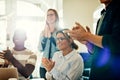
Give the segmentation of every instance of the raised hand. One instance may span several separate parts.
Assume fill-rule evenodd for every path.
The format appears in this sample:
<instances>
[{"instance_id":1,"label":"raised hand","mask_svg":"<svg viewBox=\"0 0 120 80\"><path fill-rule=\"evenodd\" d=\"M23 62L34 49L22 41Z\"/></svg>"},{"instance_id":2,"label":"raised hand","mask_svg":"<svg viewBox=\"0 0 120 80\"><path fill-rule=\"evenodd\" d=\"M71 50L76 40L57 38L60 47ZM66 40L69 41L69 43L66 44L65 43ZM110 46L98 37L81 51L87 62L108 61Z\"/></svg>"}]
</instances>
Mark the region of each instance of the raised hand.
<instances>
[{"instance_id":1,"label":"raised hand","mask_svg":"<svg viewBox=\"0 0 120 80\"><path fill-rule=\"evenodd\" d=\"M42 63L47 71L50 72L54 66L55 64L55 62L46 58L42 58Z\"/></svg>"}]
</instances>

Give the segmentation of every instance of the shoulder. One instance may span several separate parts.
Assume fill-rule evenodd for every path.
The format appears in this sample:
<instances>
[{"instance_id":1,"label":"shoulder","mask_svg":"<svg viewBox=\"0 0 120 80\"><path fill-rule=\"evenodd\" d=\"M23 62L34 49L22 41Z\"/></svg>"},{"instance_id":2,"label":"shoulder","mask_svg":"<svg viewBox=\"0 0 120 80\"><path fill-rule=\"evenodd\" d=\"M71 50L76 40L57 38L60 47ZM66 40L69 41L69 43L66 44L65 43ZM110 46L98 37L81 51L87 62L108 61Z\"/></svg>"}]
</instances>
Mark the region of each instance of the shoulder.
<instances>
[{"instance_id":1,"label":"shoulder","mask_svg":"<svg viewBox=\"0 0 120 80\"><path fill-rule=\"evenodd\" d=\"M62 54L62 52L60 51L56 51L54 54L54 56L58 56Z\"/></svg>"},{"instance_id":2,"label":"shoulder","mask_svg":"<svg viewBox=\"0 0 120 80\"><path fill-rule=\"evenodd\" d=\"M74 56L75 60L81 62L79 61L83 62L83 58L82 57L79 53L79 52L75 50L74 53L73 58Z\"/></svg>"},{"instance_id":3,"label":"shoulder","mask_svg":"<svg viewBox=\"0 0 120 80\"><path fill-rule=\"evenodd\" d=\"M37 58L37 54L36 56L35 52L31 51L33 50L28 49L27 48L24 52L25 55L29 55L31 59L32 58Z\"/></svg>"}]
</instances>

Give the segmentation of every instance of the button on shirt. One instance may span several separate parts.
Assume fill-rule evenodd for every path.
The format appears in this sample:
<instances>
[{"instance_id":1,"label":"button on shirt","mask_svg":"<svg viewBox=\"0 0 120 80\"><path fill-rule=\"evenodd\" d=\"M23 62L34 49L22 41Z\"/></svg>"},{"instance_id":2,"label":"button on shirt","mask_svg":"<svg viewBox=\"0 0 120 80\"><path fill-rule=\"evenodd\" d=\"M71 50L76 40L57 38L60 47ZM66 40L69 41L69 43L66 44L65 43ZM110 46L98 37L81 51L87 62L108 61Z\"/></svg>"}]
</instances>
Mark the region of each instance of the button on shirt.
<instances>
[{"instance_id":1,"label":"button on shirt","mask_svg":"<svg viewBox=\"0 0 120 80\"><path fill-rule=\"evenodd\" d=\"M81 80L82 79L82 75L84 66L82 57L80 56L76 50L74 50L65 56L63 56L62 51L59 51L55 53L52 59L54 62L55 60L55 65L53 69L49 72L46 73L46 78L49 80L55 80L53 79L58 80Z\"/></svg>"}]
</instances>

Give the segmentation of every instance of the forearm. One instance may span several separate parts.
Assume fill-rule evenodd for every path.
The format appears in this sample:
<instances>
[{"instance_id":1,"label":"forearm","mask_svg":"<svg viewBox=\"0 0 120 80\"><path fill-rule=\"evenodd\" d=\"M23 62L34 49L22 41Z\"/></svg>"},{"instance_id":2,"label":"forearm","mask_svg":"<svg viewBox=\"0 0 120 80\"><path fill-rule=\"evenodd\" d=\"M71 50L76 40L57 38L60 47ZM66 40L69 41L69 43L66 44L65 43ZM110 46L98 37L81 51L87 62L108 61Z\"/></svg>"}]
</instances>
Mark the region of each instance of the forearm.
<instances>
[{"instance_id":1,"label":"forearm","mask_svg":"<svg viewBox=\"0 0 120 80\"><path fill-rule=\"evenodd\" d=\"M30 75L34 69L34 66L30 64L27 64L24 66L17 60L13 57L13 59L12 57L10 61L14 66L15 67L17 68L19 73L21 73L21 75L22 75L26 78L30 76Z\"/></svg>"},{"instance_id":2,"label":"forearm","mask_svg":"<svg viewBox=\"0 0 120 80\"><path fill-rule=\"evenodd\" d=\"M103 48L102 44L102 40L103 36L94 35L90 33L87 33L85 37L85 40L99 47Z\"/></svg>"}]
</instances>

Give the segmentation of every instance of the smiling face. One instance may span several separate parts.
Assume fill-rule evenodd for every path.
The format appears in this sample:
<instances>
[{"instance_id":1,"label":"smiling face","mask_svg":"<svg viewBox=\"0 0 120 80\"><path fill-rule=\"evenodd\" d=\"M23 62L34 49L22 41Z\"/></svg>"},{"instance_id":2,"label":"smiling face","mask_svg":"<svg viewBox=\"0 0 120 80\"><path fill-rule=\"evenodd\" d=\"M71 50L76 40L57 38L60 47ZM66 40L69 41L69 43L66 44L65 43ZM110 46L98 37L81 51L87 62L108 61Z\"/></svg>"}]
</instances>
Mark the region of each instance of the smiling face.
<instances>
[{"instance_id":1,"label":"smiling face","mask_svg":"<svg viewBox=\"0 0 120 80\"><path fill-rule=\"evenodd\" d=\"M26 39L26 33L23 31L16 30L13 37L13 41L16 46L20 46L25 44L24 43Z\"/></svg>"},{"instance_id":2,"label":"smiling face","mask_svg":"<svg viewBox=\"0 0 120 80\"><path fill-rule=\"evenodd\" d=\"M55 23L57 19L55 12L51 10L50 9L47 13L47 22L50 24Z\"/></svg>"},{"instance_id":3,"label":"smiling face","mask_svg":"<svg viewBox=\"0 0 120 80\"><path fill-rule=\"evenodd\" d=\"M67 39L62 33L58 33L56 36L56 42L59 49L59 50L63 50L62 51L68 48L71 48L70 44L71 44L70 40Z\"/></svg>"}]
</instances>

